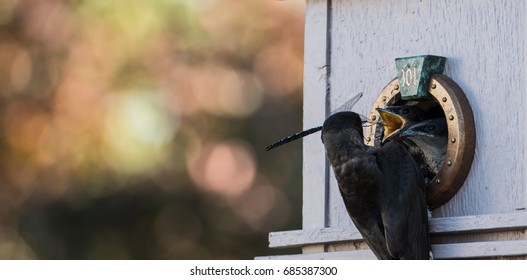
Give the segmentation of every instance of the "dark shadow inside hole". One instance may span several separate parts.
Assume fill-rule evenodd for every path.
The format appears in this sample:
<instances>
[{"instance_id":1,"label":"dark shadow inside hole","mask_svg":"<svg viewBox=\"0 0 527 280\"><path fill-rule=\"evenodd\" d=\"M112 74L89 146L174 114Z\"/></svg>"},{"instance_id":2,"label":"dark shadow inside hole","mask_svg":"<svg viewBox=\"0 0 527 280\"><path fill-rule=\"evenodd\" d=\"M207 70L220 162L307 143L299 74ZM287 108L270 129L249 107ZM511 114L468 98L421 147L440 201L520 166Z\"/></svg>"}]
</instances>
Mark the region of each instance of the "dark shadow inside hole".
<instances>
[{"instance_id":1,"label":"dark shadow inside hole","mask_svg":"<svg viewBox=\"0 0 527 280\"><path fill-rule=\"evenodd\" d=\"M404 105L417 107L425 113L412 123L412 131L416 131L416 136L400 138L407 145L408 149L419 166L425 178L426 183L429 184L438 173L442 165L446 153L448 136L448 129L444 112L441 106L436 100L418 101L409 101L399 100L388 106ZM383 135L382 126L378 126L381 130L379 135ZM380 141L381 137L375 140Z\"/></svg>"}]
</instances>

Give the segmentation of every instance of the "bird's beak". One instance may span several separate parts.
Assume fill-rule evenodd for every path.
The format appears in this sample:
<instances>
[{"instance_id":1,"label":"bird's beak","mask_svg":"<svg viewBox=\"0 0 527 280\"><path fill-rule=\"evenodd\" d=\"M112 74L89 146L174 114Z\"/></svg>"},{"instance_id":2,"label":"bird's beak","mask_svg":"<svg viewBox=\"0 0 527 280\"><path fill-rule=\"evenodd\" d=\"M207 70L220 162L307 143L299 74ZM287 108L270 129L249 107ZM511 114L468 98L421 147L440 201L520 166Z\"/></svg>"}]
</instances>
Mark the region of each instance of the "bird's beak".
<instances>
[{"instance_id":1,"label":"bird's beak","mask_svg":"<svg viewBox=\"0 0 527 280\"><path fill-rule=\"evenodd\" d=\"M383 143L390 138L398 134L398 133L404 126L408 121L403 117L388 110L390 109L380 108L375 109L378 111L381 117L383 123L384 129L384 135L382 141Z\"/></svg>"}]
</instances>

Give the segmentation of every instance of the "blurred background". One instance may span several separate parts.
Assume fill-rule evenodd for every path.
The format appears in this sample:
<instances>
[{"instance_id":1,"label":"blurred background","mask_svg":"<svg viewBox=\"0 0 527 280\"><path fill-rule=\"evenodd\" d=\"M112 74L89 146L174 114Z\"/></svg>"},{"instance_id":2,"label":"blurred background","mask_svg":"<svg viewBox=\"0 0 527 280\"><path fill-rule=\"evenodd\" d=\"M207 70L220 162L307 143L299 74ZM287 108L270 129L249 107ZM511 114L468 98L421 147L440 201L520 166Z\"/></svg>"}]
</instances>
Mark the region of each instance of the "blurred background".
<instances>
[{"instance_id":1,"label":"blurred background","mask_svg":"<svg viewBox=\"0 0 527 280\"><path fill-rule=\"evenodd\" d=\"M0 0L0 259L251 259L257 256L295 252L268 249L268 232L301 228L301 143L293 143L267 153L265 147L278 139L301 129L303 54L304 0L134 0L118 1L96 0Z\"/></svg>"}]
</instances>

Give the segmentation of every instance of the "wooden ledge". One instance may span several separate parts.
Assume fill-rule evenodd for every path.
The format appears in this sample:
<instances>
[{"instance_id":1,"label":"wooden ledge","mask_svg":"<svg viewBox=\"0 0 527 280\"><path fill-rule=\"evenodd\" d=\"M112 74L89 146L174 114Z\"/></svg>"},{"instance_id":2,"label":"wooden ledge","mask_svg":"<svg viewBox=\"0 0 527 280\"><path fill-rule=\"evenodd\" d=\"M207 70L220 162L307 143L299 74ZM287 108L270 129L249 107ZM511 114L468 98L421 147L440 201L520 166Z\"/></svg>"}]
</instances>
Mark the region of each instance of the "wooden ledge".
<instances>
[{"instance_id":1,"label":"wooden ledge","mask_svg":"<svg viewBox=\"0 0 527 280\"><path fill-rule=\"evenodd\" d=\"M434 235L466 233L477 232L494 232L527 229L527 210L520 213L484 215L468 216L430 219L430 234ZM269 248L275 248L296 247L301 246L328 243L362 241L360 233L354 228L319 228L321 229L300 230L277 232L273 232L269 234ZM523 250L527 252L527 246Z\"/></svg>"},{"instance_id":2,"label":"wooden ledge","mask_svg":"<svg viewBox=\"0 0 527 280\"><path fill-rule=\"evenodd\" d=\"M508 241L474 242L468 243L446 244L440 244L432 245L432 250L434 255L434 259L465 259L482 258L505 257L522 256L527 255L527 240L510 240ZM352 259L357 260L375 260L376 258L370 250L356 250L354 251L347 251L327 252L306 254L286 255L258 257L255 259L260 260L322 260L326 259L337 260L348 260Z\"/></svg>"}]
</instances>

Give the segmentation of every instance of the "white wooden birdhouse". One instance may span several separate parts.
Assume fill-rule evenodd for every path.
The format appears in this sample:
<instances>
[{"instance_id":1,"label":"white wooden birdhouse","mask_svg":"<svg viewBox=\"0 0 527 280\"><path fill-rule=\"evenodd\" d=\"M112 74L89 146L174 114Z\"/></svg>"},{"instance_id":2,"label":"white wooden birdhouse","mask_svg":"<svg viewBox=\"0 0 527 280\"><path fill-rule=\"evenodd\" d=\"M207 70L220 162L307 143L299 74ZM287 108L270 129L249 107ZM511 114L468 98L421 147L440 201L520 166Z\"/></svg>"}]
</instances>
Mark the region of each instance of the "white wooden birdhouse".
<instances>
[{"instance_id":1,"label":"white wooden birdhouse","mask_svg":"<svg viewBox=\"0 0 527 280\"><path fill-rule=\"evenodd\" d=\"M443 165L447 168L465 168L467 172L447 198L436 204L429 221L432 247L435 259L527 259L527 81L527 3L522 0L499 1L491 0L434 1L430 0L375 1L357 0L306 0L305 56L304 69L304 129L320 126L333 111L358 93L364 93L352 110L368 117L386 89L393 94L399 94L395 58L432 54L447 58L443 75L450 78L462 91L471 109L470 115L473 119L453 137L449 126L449 139L453 143L473 132L475 145L461 146L462 152L472 153L470 160L450 157ZM269 233L269 243L271 248L301 247L303 254L260 257L275 259L375 259L347 214L323 146L319 137L305 137L303 143L303 227L297 230ZM445 177L436 177L430 184L444 183ZM443 108L447 122L450 113ZM462 118L453 114L452 121Z\"/></svg>"}]
</instances>

